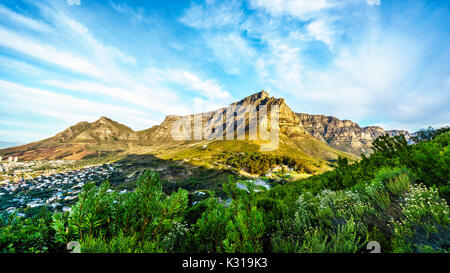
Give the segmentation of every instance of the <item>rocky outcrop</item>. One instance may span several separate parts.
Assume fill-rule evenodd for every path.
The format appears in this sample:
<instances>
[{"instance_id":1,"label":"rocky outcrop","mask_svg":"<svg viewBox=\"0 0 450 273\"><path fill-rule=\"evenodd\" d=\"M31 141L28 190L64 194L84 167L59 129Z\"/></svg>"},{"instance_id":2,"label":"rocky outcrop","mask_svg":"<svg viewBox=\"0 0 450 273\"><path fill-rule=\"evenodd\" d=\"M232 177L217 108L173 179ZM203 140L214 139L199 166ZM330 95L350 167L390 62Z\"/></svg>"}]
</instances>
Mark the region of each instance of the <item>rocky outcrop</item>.
<instances>
[{"instance_id":1,"label":"rocky outcrop","mask_svg":"<svg viewBox=\"0 0 450 273\"><path fill-rule=\"evenodd\" d=\"M393 136L404 134L407 138L410 134L406 131L398 130L392 130L386 131L382 128L378 126L373 126L361 127L356 123L349 120L341 120L333 116L317 115L313 115L302 113L296 113L305 128L311 135L335 148L355 154L369 154L371 151L372 142L377 138L386 134Z\"/></svg>"}]
</instances>

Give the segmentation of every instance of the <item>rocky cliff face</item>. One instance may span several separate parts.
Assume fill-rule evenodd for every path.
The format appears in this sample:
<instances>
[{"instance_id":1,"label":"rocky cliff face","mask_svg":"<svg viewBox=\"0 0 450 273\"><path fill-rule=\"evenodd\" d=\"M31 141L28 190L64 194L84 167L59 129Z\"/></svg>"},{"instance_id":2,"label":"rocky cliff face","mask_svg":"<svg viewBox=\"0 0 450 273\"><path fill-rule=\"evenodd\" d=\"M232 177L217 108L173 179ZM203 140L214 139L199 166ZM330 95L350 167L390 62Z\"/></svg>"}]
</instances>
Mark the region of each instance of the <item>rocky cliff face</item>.
<instances>
[{"instance_id":1,"label":"rocky cliff face","mask_svg":"<svg viewBox=\"0 0 450 273\"><path fill-rule=\"evenodd\" d=\"M292 111L283 98L277 98L271 97L266 91L261 91L229 105L228 107L221 108L216 111L185 116L167 116L161 124L144 131L138 132L141 140L148 144L154 144L175 141L174 136L185 135L191 140L201 140L207 139L207 132L213 133L213 138L218 137L222 139L253 140L260 144L263 150L267 150L278 149L278 143L284 149L314 157L329 160L334 160L341 156L350 156L337 150L311 136L304 127L299 116ZM272 125L272 110L278 107L278 113L279 133L276 134L279 139L273 142ZM179 131L183 131L184 126L178 131L174 132L171 130L178 122L188 124L187 132L181 133ZM259 111L264 109L265 106L268 115L258 115ZM261 121L267 121L267 127L263 126L261 131ZM265 131L270 135L265 137L261 133ZM258 128L251 133L251 128ZM231 136L226 133L233 132ZM230 116L230 111L234 114ZM193 123L197 121L197 126ZM200 127L198 121L201 121Z\"/></svg>"},{"instance_id":2,"label":"rocky cliff face","mask_svg":"<svg viewBox=\"0 0 450 273\"><path fill-rule=\"evenodd\" d=\"M349 120L341 120L332 116L316 115L312 115L301 113L296 113L305 128L311 135L335 148L355 154L367 154L371 152L372 142L377 138L386 134L393 136L404 134L409 137L408 131L394 130L385 131L382 127L374 126L361 127L356 123Z\"/></svg>"},{"instance_id":3,"label":"rocky cliff face","mask_svg":"<svg viewBox=\"0 0 450 273\"><path fill-rule=\"evenodd\" d=\"M152 142L167 141L174 140L171 136L171 130L176 122L182 119L191 121L190 135L191 139L196 140L201 136L205 137L204 133L205 129L200 126L194 126L194 120L201 121L203 126L207 126L214 131L220 129L223 131L223 137L226 138L226 131L235 131L234 138L242 138L249 139L249 123L254 122L258 125L257 115L249 116L250 109L258 112L262 106L266 106L268 114L267 122L270 126L271 109L276 105L279 109L279 121L280 133L290 136L297 134L305 135L309 133L303 127L298 116L287 106L284 99L271 97L267 92L261 91L245 98L240 101L230 104L228 107L219 109L216 111L185 116L167 116L161 124L144 131L139 132L141 138ZM236 114L229 116L227 110L232 110ZM261 136L258 134L257 139Z\"/></svg>"}]
</instances>

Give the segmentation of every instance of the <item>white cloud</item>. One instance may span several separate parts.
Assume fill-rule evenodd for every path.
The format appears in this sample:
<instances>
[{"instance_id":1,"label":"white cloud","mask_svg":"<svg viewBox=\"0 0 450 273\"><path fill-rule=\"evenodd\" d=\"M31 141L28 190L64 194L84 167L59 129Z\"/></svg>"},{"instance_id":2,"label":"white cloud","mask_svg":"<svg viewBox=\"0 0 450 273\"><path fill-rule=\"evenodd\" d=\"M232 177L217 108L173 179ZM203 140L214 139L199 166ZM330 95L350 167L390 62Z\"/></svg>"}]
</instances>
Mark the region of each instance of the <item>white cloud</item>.
<instances>
[{"instance_id":1,"label":"white cloud","mask_svg":"<svg viewBox=\"0 0 450 273\"><path fill-rule=\"evenodd\" d=\"M287 15L295 17L302 20L308 20L312 15L316 13L330 8L335 6L335 3L331 3L326 0L251 0L250 3L252 8L256 9L260 9L264 10L273 16L283 16Z\"/></svg>"},{"instance_id":2,"label":"white cloud","mask_svg":"<svg viewBox=\"0 0 450 273\"><path fill-rule=\"evenodd\" d=\"M186 88L192 91L196 91L203 96L212 100L219 99L225 99L230 98L230 94L214 81L209 79L205 80L194 74L188 71L183 70L173 69L164 70L153 67L147 69L147 75L152 78L168 82L177 84Z\"/></svg>"},{"instance_id":3,"label":"white cloud","mask_svg":"<svg viewBox=\"0 0 450 273\"><path fill-rule=\"evenodd\" d=\"M62 11L58 11L44 6L42 8L49 17L53 18L55 25L58 25L60 32L68 33L70 37L77 37L76 41L82 45L90 50L96 58L108 61L113 60L117 60L123 63L128 64L136 65L137 62L135 58L123 52L117 48L113 46L105 45L96 39L86 26L77 21L70 17Z\"/></svg>"},{"instance_id":4,"label":"white cloud","mask_svg":"<svg viewBox=\"0 0 450 273\"><path fill-rule=\"evenodd\" d=\"M36 58L48 63L54 64L67 69L87 75L97 77L102 77L103 75L102 70L82 57L71 53L59 50L50 45L47 45L33 40L22 35L19 35L0 26L0 45Z\"/></svg>"},{"instance_id":5,"label":"white cloud","mask_svg":"<svg viewBox=\"0 0 450 273\"><path fill-rule=\"evenodd\" d=\"M278 90L282 90L285 92L295 92L297 89L302 87L303 83L304 65L301 60L300 47L295 45L289 38L279 37L270 35L264 39L267 39L268 47L264 54L259 58L255 65L263 81L268 82Z\"/></svg>"},{"instance_id":6,"label":"white cloud","mask_svg":"<svg viewBox=\"0 0 450 273\"><path fill-rule=\"evenodd\" d=\"M49 45L43 40L37 38L33 39L0 26L0 44L48 63L54 64L69 70L93 77L92 81L78 80L79 77L68 76L60 71L53 72L37 69L25 69L34 67L22 62L15 68L22 68L24 77L30 76L35 72L42 72L40 82L50 86L78 92L77 96L86 97L82 93L106 98L103 101L111 101L110 97L117 102L126 105L112 112L109 104L96 105L97 98L84 99L84 104L90 104L96 109L96 113L114 118L118 115L128 115L126 109L134 109L151 110L151 118L146 117L144 121L135 115L129 115L136 117L125 124L142 129L155 124L154 120L169 114L188 114L192 106L186 101L180 101L176 92L164 85L165 81L156 81L145 76L141 71L133 70L123 66L122 63L135 65L137 61L134 57L124 53L114 46L106 45L97 39L85 25L70 17L61 8L54 6L48 6L42 3L36 5L47 20L52 21L55 28L51 35L45 38L53 43ZM66 121L77 122L95 115L87 115L82 111L75 111L65 114L63 110L59 111L48 111L45 103L39 99L25 104L20 104L23 108L30 105L34 112L38 112L42 115L58 118L64 117ZM214 81L203 81L192 76L189 83L193 87L199 89L209 88L212 93L220 97L226 95ZM6 59L4 69L11 69L12 62ZM52 80L45 80L49 75L53 75ZM61 48L70 43L66 50ZM67 99L72 102L77 98Z\"/></svg>"},{"instance_id":7,"label":"white cloud","mask_svg":"<svg viewBox=\"0 0 450 273\"><path fill-rule=\"evenodd\" d=\"M426 79L417 71L422 71L422 63L427 56L427 49L425 45L415 42L413 38L387 32L378 35L379 31L373 30L363 38L361 43L346 46L338 52L333 64L323 71L308 71L304 80L304 88L297 89L298 99L311 106L308 110L316 113L331 114L341 118L356 120L381 120L390 128L416 130L426 124L434 124L439 120L443 120L439 113L449 113L444 110L449 98L441 95L443 90L429 88L429 86L436 86L434 81L439 81L439 75Z\"/></svg>"},{"instance_id":8,"label":"white cloud","mask_svg":"<svg viewBox=\"0 0 450 273\"><path fill-rule=\"evenodd\" d=\"M144 112L125 107L82 99L46 90L28 87L23 85L7 81L0 80L0 89L3 90L1 97L8 100L10 106L17 110L20 109L25 112L30 111L37 114L53 118L58 120L62 120L70 124L74 124L82 120L93 121L97 119L101 116L107 116L122 123L142 129L150 127L151 119L148 118L149 115Z\"/></svg>"},{"instance_id":9,"label":"white cloud","mask_svg":"<svg viewBox=\"0 0 450 273\"><path fill-rule=\"evenodd\" d=\"M141 8L137 8L135 9L131 7L124 3L123 4L119 4L111 3L112 8L118 12L126 15L130 17L133 22L142 22L144 19L143 9Z\"/></svg>"},{"instance_id":10,"label":"white cloud","mask_svg":"<svg viewBox=\"0 0 450 273\"><path fill-rule=\"evenodd\" d=\"M58 87L81 92L88 92L106 96L125 101L138 106L144 107L163 114L179 114L186 113L189 107L185 105L187 102L181 102L176 92L165 86L163 82L151 81L143 72L129 70L129 67L125 67L121 64L132 64L134 67L138 64L136 58L122 51L116 47L105 44L98 40L90 30L84 25L69 16L60 10L55 10L45 5L40 8L46 11L44 12L62 27L69 35L81 43L86 50L86 55L92 55L91 61L101 67L104 75L98 78L102 83L97 83L73 80L66 83L59 81L47 81L48 84L58 84ZM122 12L129 12L123 4L122 6L115 6Z\"/></svg>"},{"instance_id":11,"label":"white cloud","mask_svg":"<svg viewBox=\"0 0 450 273\"><path fill-rule=\"evenodd\" d=\"M221 34L213 35L206 35L205 39L207 40L208 46L212 48L214 52L216 58L224 68L227 73L232 74L238 74L251 63L253 57L257 55L254 49L248 44L247 40L242 37L239 33L234 32L230 33Z\"/></svg>"},{"instance_id":12,"label":"white cloud","mask_svg":"<svg viewBox=\"0 0 450 273\"><path fill-rule=\"evenodd\" d=\"M332 40L334 33L327 24L324 19L320 19L314 21L309 24L308 23L307 29L308 35L312 37L316 40L321 41L326 44L329 48L332 48Z\"/></svg>"},{"instance_id":13,"label":"white cloud","mask_svg":"<svg viewBox=\"0 0 450 273\"><path fill-rule=\"evenodd\" d=\"M243 16L243 14L240 8L241 4L237 1L233 0L227 1L222 1L208 0L203 5L199 5L194 3L185 11L180 19L179 18L180 22L194 28L203 29L215 28L219 28L227 26L235 26L239 24Z\"/></svg>"},{"instance_id":14,"label":"white cloud","mask_svg":"<svg viewBox=\"0 0 450 273\"><path fill-rule=\"evenodd\" d=\"M26 17L4 7L4 6L0 5L0 14L2 19L6 19L7 18L9 22L13 22L31 29L42 32L48 32L50 31L50 27L45 23Z\"/></svg>"},{"instance_id":15,"label":"white cloud","mask_svg":"<svg viewBox=\"0 0 450 273\"><path fill-rule=\"evenodd\" d=\"M0 57L0 69L17 75L40 76L41 76L45 73L49 73L36 67L26 62L7 57L1 56Z\"/></svg>"},{"instance_id":16,"label":"white cloud","mask_svg":"<svg viewBox=\"0 0 450 273\"><path fill-rule=\"evenodd\" d=\"M126 102L152 110L167 114L172 114L176 105L167 100L161 101L154 99L155 94L150 93L146 94L115 87L92 82L80 81L71 81L49 80L42 80L41 83L51 86L69 90L100 95L117 99L119 101Z\"/></svg>"}]
</instances>

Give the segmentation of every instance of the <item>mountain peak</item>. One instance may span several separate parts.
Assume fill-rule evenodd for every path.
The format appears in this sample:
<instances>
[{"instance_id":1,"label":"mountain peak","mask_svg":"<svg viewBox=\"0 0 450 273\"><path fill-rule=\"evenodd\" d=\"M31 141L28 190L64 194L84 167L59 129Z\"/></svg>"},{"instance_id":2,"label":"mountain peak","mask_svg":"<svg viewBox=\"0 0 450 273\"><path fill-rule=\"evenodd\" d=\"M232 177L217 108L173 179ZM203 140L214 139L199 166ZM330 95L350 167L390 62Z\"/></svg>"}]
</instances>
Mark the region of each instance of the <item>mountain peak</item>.
<instances>
[{"instance_id":1,"label":"mountain peak","mask_svg":"<svg viewBox=\"0 0 450 273\"><path fill-rule=\"evenodd\" d=\"M273 105L271 104L281 105L284 103L284 99L278 99L273 97L269 95L269 93L264 90L261 91L246 97L238 102L233 103L233 104L242 105Z\"/></svg>"},{"instance_id":2,"label":"mountain peak","mask_svg":"<svg viewBox=\"0 0 450 273\"><path fill-rule=\"evenodd\" d=\"M245 101L250 101L263 100L271 96L264 90L261 91L256 93L255 93L243 99Z\"/></svg>"},{"instance_id":3,"label":"mountain peak","mask_svg":"<svg viewBox=\"0 0 450 273\"><path fill-rule=\"evenodd\" d=\"M101 116L98 120L93 123L109 123L113 122L110 118L103 116Z\"/></svg>"},{"instance_id":4,"label":"mountain peak","mask_svg":"<svg viewBox=\"0 0 450 273\"><path fill-rule=\"evenodd\" d=\"M262 99L264 99L270 96L268 93L268 91L267 93L264 89L259 92L254 94L255 95Z\"/></svg>"}]
</instances>

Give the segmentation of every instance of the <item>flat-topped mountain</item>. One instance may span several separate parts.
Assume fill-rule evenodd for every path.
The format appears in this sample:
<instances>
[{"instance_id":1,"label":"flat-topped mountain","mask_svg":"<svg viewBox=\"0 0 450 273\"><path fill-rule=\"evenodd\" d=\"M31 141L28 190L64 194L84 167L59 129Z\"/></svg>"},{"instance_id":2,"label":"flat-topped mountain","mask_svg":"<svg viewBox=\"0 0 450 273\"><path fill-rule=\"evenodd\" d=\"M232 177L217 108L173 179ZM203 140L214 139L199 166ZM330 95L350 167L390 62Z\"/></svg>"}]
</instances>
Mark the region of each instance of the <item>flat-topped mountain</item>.
<instances>
[{"instance_id":1,"label":"flat-topped mountain","mask_svg":"<svg viewBox=\"0 0 450 273\"><path fill-rule=\"evenodd\" d=\"M408 132L400 131L385 131L379 127L366 127L362 128L354 122L320 115L297 114L286 104L284 98L273 98L264 90L247 97L228 106L211 112L194 114L185 116L168 115L161 124L142 131L136 131L124 125L105 117L101 118L94 122L81 122L50 138L24 145L0 150L0 156L18 156L20 160L51 159L80 159L90 156L106 153L147 153L158 150L159 146L169 147L176 145L183 148L183 143L193 144L222 140L212 139L206 139L205 134L214 133L216 137L223 133L223 140L227 139L226 132L232 131L234 139L262 146L267 144L267 138L262 138L260 125L267 124L265 128L272 128L272 109L278 108L279 133L274 153L297 155L301 157L328 161L335 160L340 156L354 158L362 152L366 153L370 152L370 145L375 138L386 133L393 135ZM177 133L173 132L179 122L184 122L185 132L184 139L177 138ZM257 114L263 107L267 107L268 116ZM197 127L195 121L200 121L201 125ZM258 129L250 131L254 124Z\"/></svg>"},{"instance_id":2,"label":"flat-topped mountain","mask_svg":"<svg viewBox=\"0 0 450 273\"><path fill-rule=\"evenodd\" d=\"M161 124L144 131L138 132L141 139L141 143L151 144L166 143L174 140L171 131L175 124L181 120L191 122L188 135L189 140L200 140L195 136L205 136L204 131L206 126L213 129L213 131L220 130L223 139L227 139L226 133L231 129L234 135L234 139L250 141L270 150L270 144L264 142L265 138L261 137L261 133L259 129L255 131L256 137L252 139L250 136L250 129L252 124L259 128L261 117L255 113L265 107L268 114L266 118L268 128L272 128L271 121L271 112L274 107L278 107L278 116L279 132L275 152L293 154L297 153L301 157L316 158L328 161L335 160L340 156L349 157L355 157L333 148L310 135L303 126L298 116L292 111L283 98L276 98L272 97L264 90L231 104L227 107L221 108L215 111L184 116L168 116ZM202 121L203 127L197 127L193 124L196 119ZM231 109L233 116L228 114ZM250 115L253 110L254 116Z\"/></svg>"},{"instance_id":3,"label":"flat-topped mountain","mask_svg":"<svg viewBox=\"0 0 450 273\"><path fill-rule=\"evenodd\" d=\"M284 99L271 97L268 93L263 90L247 97L226 107L213 111L205 113L201 113L185 116L167 116L162 123L151 128L138 133L142 140L146 140L152 143L164 141L173 141L171 131L175 123L183 119L190 119L192 123L197 119L201 120L203 124L208 124L209 127L218 129L221 128L225 136L225 131L230 129L235 132L235 138L241 137L245 133L248 140L249 123L252 122L258 123L256 113L251 121L249 115L250 110L259 111L260 106L266 106L268 114L270 115L270 110L276 105L279 109L279 121L280 133L290 136L294 134L308 134L297 116L286 104ZM191 139L198 139L194 136L201 136L203 132L201 127L196 127L192 124L191 132ZM235 111L234 115L228 116L227 110ZM217 114L223 115L223 119L217 119ZM231 124L229 120L234 120ZM229 127L233 124L234 128ZM258 134L258 139L261 137Z\"/></svg>"}]
</instances>

